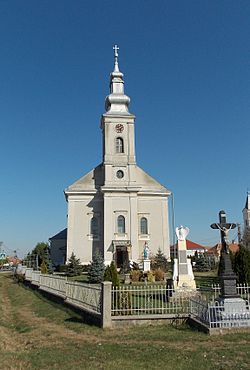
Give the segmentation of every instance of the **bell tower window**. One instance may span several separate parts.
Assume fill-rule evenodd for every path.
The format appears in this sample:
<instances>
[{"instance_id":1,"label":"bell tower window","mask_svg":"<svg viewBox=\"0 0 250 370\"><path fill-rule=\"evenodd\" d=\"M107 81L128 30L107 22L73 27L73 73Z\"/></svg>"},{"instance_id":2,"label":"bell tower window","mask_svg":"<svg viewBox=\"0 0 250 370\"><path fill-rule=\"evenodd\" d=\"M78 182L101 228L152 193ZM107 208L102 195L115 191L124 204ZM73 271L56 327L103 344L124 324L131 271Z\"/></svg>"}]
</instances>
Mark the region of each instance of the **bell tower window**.
<instances>
[{"instance_id":1,"label":"bell tower window","mask_svg":"<svg viewBox=\"0 0 250 370\"><path fill-rule=\"evenodd\" d=\"M121 137L117 137L116 140L115 144L116 146L116 153L124 153L124 142L122 138Z\"/></svg>"}]
</instances>

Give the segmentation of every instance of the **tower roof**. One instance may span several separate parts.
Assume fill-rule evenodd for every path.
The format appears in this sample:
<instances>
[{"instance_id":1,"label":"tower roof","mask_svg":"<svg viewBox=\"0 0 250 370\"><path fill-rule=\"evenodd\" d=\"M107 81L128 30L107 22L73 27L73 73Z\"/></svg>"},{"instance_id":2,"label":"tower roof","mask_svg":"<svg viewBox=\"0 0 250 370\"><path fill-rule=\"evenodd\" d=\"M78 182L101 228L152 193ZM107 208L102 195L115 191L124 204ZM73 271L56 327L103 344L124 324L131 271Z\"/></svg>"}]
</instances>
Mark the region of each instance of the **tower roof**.
<instances>
[{"instance_id":1,"label":"tower roof","mask_svg":"<svg viewBox=\"0 0 250 370\"><path fill-rule=\"evenodd\" d=\"M118 56L118 52L119 48L116 44L113 48L114 50L114 69L110 76L110 94L106 97L105 102L105 108L106 112L105 115L130 115L128 108L130 102L130 98L124 94L124 86L123 73L119 71Z\"/></svg>"}]
</instances>

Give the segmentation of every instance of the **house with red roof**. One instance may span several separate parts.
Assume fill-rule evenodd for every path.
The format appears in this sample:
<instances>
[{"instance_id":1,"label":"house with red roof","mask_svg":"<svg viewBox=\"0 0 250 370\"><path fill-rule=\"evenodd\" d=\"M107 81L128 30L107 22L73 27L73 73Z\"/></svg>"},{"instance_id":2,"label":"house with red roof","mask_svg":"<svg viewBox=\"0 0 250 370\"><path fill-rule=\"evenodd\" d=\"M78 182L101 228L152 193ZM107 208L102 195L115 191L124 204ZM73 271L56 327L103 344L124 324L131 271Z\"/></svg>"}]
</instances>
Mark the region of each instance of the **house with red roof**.
<instances>
[{"instance_id":1,"label":"house with red roof","mask_svg":"<svg viewBox=\"0 0 250 370\"><path fill-rule=\"evenodd\" d=\"M200 253L205 253L210 248L201 245L190 240L186 239L187 255L187 257L191 257L195 255L195 252ZM175 245L170 247L170 256L174 258L177 254L177 250L178 244L176 243Z\"/></svg>"}]
</instances>

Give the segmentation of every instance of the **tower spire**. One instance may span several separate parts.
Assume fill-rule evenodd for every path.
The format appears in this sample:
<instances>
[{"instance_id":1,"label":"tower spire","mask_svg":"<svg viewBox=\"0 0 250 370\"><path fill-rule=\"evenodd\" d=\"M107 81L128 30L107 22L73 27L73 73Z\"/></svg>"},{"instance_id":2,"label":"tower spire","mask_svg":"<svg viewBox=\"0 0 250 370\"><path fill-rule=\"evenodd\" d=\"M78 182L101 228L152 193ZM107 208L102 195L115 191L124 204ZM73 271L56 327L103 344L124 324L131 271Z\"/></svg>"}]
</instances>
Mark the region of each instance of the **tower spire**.
<instances>
[{"instance_id":1,"label":"tower spire","mask_svg":"<svg viewBox=\"0 0 250 370\"><path fill-rule=\"evenodd\" d=\"M114 54L114 72L119 72L118 57L119 56L118 53L119 48L116 44L113 46Z\"/></svg>"},{"instance_id":2,"label":"tower spire","mask_svg":"<svg viewBox=\"0 0 250 370\"><path fill-rule=\"evenodd\" d=\"M124 93L124 86L123 73L119 71L118 58L118 52L119 48L116 44L113 46L114 54L114 69L110 76L110 94L106 97L105 104L106 114L112 115L113 114L121 114L130 115L128 108L130 102L130 98Z\"/></svg>"}]
</instances>

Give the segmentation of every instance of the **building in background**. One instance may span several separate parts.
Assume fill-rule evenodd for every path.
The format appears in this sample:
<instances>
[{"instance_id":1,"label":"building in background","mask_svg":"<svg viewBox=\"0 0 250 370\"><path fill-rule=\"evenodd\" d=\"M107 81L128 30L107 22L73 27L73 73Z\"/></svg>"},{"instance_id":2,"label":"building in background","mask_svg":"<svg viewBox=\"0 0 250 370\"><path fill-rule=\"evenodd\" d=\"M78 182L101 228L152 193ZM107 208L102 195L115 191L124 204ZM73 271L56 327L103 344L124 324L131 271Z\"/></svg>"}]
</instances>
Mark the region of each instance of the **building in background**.
<instances>
[{"instance_id":1,"label":"building in background","mask_svg":"<svg viewBox=\"0 0 250 370\"><path fill-rule=\"evenodd\" d=\"M66 260L67 239L67 228L66 228L55 235L49 238L50 248L50 256L53 268L54 267L56 267L60 265L65 264Z\"/></svg>"}]
</instances>

